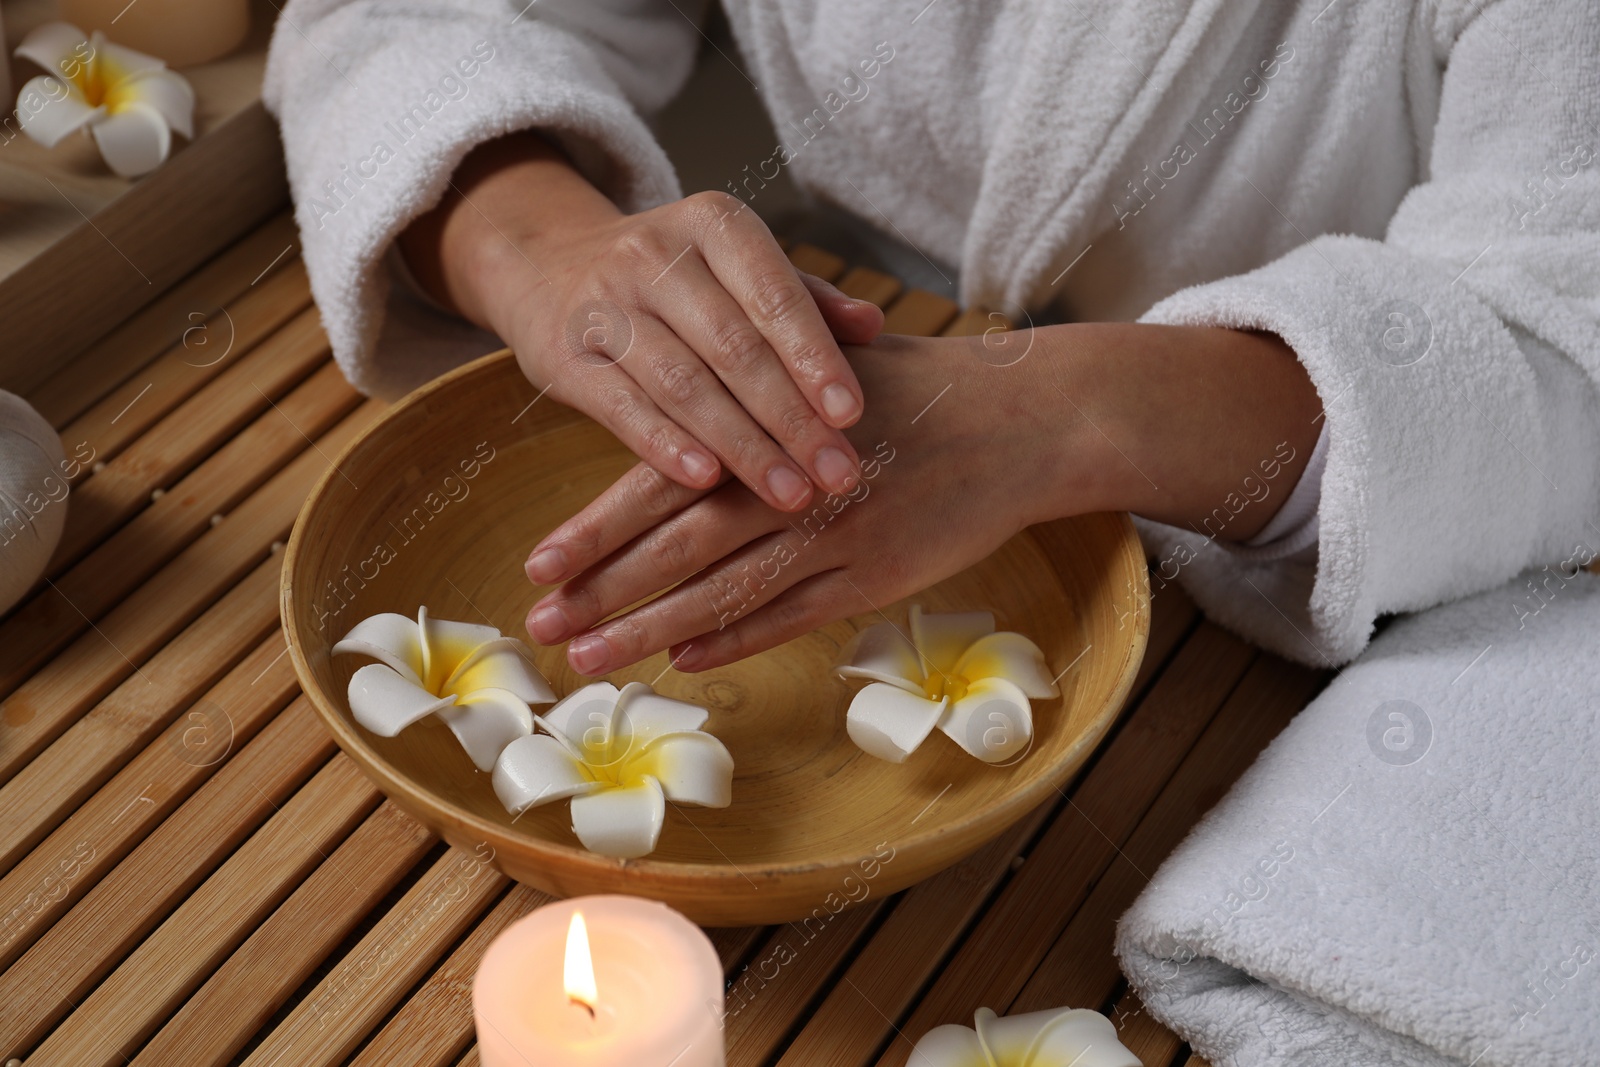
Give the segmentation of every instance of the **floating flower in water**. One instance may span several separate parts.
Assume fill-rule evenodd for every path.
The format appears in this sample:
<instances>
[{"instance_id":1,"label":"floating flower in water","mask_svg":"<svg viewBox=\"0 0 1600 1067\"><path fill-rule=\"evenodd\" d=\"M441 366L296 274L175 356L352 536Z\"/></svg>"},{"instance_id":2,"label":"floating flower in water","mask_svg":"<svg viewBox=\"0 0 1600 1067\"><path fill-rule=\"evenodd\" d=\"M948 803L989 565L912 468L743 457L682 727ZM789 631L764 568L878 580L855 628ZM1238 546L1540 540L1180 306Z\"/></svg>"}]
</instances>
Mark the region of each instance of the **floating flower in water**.
<instances>
[{"instance_id":1,"label":"floating flower in water","mask_svg":"<svg viewBox=\"0 0 1600 1067\"><path fill-rule=\"evenodd\" d=\"M121 177L136 177L157 168L170 154L172 131L193 138L194 93L186 80L152 56L109 42L98 30L91 37L72 24L51 21L28 34L14 52L51 72L28 80L18 97L17 115L24 132L45 147L53 147L72 132L86 128L109 167Z\"/></svg>"},{"instance_id":2,"label":"floating flower in water","mask_svg":"<svg viewBox=\"0 0 1600 1067\"><path fill-rule=\"evenodd\" d=\"M918 604L909 608L909 637L891 622L878 623L858 633L842 652L838 676L872 680L853 699L847 715L847 729L852 740L867 753L892 762L903 762L937 726L972 755L988 762L1002 762L1026 751L1033 735L1030 700L1059 696L1040 649L1029 639L1014 632L997 632L990 612L924 613Z\"/></svg>"},{"instance_id":3,"label":"floating flower in water","mask_svg":"<svg viewBox=\"0 0 1600 1067\"><path fill-rule=\"evenodd\" d=\"M929 1030L916 1044L909 1061L922 1067L1060 1067L1142 1067L1141 1061L1119 1042L1114 1024L1101 1013L1084 1009L1051 1009L1002 1018L986 1007L976 1011L974 1029L952 1023Z\"/></svg>"},{"instance_id":4,"label":"floating flower in water","mask_svg":"<svg viewBox=\"0 0 1600 1067\"><path fill-rule=\"evenodd\" d=\"M654 850L663 824L666 802L724 808L730 803L733 760L720 740L701 730L709 715L706 709L658 695L648 685L633 682L620 689L608 682L596 682L571 693L537 721L549 731L518 738L506 747L494 769L493 784L501 803L514 815L539 805L570 797L573 830L586 849L622 859L643 856Z\"/></svg>"},{"instance_id":5,"label":"floating flower in water","mask_svg":"<svg viewBox=\"0 0 1600 1067\"><path fill-rule=\"evenodd\" d=\"M489 771L507 744L532 732L534 718L528 705L553 703L556 695L532 663L525 646L492 627L430 618L424 606L415 620L393 613L378 614L360 622L332 649L332 654L358 653L381 661L358 669L349 682L348 696L355 721L379 736L391 737L430 714L436 714L449 726L480 770Z\"/></svg>"}]
</instances>

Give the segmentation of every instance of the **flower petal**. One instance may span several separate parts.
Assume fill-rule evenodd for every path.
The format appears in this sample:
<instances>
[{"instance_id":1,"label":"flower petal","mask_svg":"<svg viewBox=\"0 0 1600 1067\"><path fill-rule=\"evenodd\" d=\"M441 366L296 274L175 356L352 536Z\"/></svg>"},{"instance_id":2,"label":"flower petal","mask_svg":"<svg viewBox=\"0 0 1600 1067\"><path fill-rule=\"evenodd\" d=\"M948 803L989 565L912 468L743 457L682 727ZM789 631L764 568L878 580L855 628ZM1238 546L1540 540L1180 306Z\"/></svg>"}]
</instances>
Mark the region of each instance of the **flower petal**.
<instances>
[{"instance_id":1,"label":"flower petal","mask_svg":"<svg viewBox=\"0 0 1600 1067\"><path fill-rule=\"evenodd\" d=\"M1085 1009L1054 1009L997 1019L991 1029L995 1043L991 1048L999 1062L1009 1062L999 1058L1021 1044L1021 1057L1008 1061L1036 1065L1073 1063L1080 1067L1142 1067L1142 1061L1120 1043L1116 1026L1107 1017L1096 1011Z\"/></svg>"},{"instance_id":2,"label":"flower petal","mask_svg":"<svg viewBox=\"0 0 1600 1067\"><path fill-rule=\"evenodd\" d=\"M903 762L924 740L938 722L948 706L948 698L936 702L886 683L871 683L856 694L847 713L847 731L852 740L867 754L896 763Z\"/></svg>"},{"instance_id":3,"label":"flower petal","mask_svg":"<svg viewBox=\"0 0 1600 1067\"><path fill-rule=\"evenodd\" d=\"M113 110L130 103L140 103L152 108L162 115L169 127L189 139L193 139L193 118L195 107L195 95L189 84L182 76L166 69L156 69L139 73L117 85L108 96L114 98L112 102Z\"/></svg>"},{"instance_id":4,"label":"flower petal","mask_svg":"<svg viewBox=\"0 0 1600 1067\"><path fill-rule=\"evenodd\" d=\"M16 113L20 126L30 138L47 148L52 148L68 135L84 126L105 116L105 108L90 107L77 92L63 87L67 84L50 76L39 76L27 81L19 95Z\"/></svg>"},{"instance_id":5,"label":"flower petal","mask_svg":"<svg viewBox=\"0 0 1600 1067\"><path fill-rule=\"evenodd\" d=\"M1012 632L996 632L980 638L969 647L955 665L954 673L971 681L987 677L1001 677L1013 682L1031 699L1043 699L1058 696L1060 691L1050 676L1042 651L1028 637Z\"/></svg>"},{"instance_id":6,"label":"flower petal","mask_svg":"<svg viewBox=\"0 0 1600 1067\"><path fill-rule=\"evenodd\" d=\"M393 613L383 613L366 618L357 624L330 650L333 655L352 653L369 656L387 665L417 686L422 687L422 654L418 627L415 620Z\"/></svg>"},{"instance_id":7,"label":"flower petal","mask_svg":"<svg viewBox=\"0 0 1600 1067\"><path fill-rule=\"evenodd\" d=\"M432 618L424 605L418 608L416 623L422 646L420 674L425 687L436 692L443 692L447 680L462 662L481 646L503 636L495 627Z\"/></svg>"},{"instance_id":8,"label":"flower petal","mask_svg":"<svg viewBox=\"0 0 1600 1067\"><path fill-rule=\"evenodd\" d=\"M91 126L91 131L102 156L113 172L125 178L137 177L154 170L169 156L171 144L171 132L161 113L146 105L135 103L126 105Z\"/></svg>"},{"instance_id":9,"label":"flower petal","mask_svg":"<svg viewBox=\"0 0 1600 1067\"><path fill-rule=\"evenodd\" d=\"M920 1067L927 1065L985 1067L989 1062L974 1030L958 1024L945 1024L927 1031L915 1044L908 1063Z\"/></svg>"},{"instance_id":10,"label":"flower petal","mask_svg":"<svg viewBox=\"0 0 1600 1067\"><path fill-rule=\"evenodd\" d=\"M484 688L460 696L454 705L440 709L438 713L450 728L480 771L491 771L500 753L513 740L531 733L533 726L532 714L526 702L508 690L496 688Z\"/></svg>"},{"instance_id":11,"label":"flower petal","mask_svg":"<svg viewBox=\"0 0 1600 1067\"><path fill-rule=\"evenodd\" d=\"M78 49L88 43L89 35L70 23L55 21L42 24L27 34L13 52L17 56L28 59L52 74L65 76L69 74L73 64L81 64L90 54L88 48Z\"/></svg>"},{"instance_id":12,"label":"flower petal","mask_svg":"<svg viewBox=\"0 0 1600 1067\"><path fill-rule=\"evenodd\" d=\"M593 852L618 858L633 858L645 855L654 850L664 821L665 801L661 785L654 779L647 776L639 786L606 789L574 797L571 804L571 815L574 831L583 845Z\"/></svg>"},{"instance_id":13,"label":"flower petal","mask_svg":"<svg viewBox=\"0 0 1600 1067\"><path fill-rule=\"evenodd\" d=\"M599 681L582 687L563 698L553 707L544 712L541 717L547 727L561 734L577 746L584 747L586 736L594 738L597 730L602 745L610 740L614 711L619 698L619 690L611 682Z\"/></svg>"},{"instance_id":14,"label":"flower petal","mask_svg":"<svg viewBox=\"0 0 1600 1067\"><path fill-rule=\"evenodd\" d=\"M157 57L109 41L102 32L97 30L90 39L98 75L106 86L114 86L124 79L143 72L165 68L165 63Z\"/></svg>"},{"instance_id":15,"label":"flower petal","mask_svg":"<svg viewBox=\"0 0 1600 1067\"><path fill-rule=\"evenodd\" d=\"M654 739L627 767L628 776L641 773L658 780L666 798L676 803L685 803L716 808L727 807L731 801L731 782L734 766L732 758L721 741L712 735L697 730L671 734Z\"/></svg>"},{"instance_id":16,"label":"flower petal","mask_svg":"<svg viewBox=\"0 0 1600 1067\"><path fill-rule=\"evenodd\" d=\"M453 697L439 698L427 692L388 666L381 664L369 664L356 671L349 681L348 698L353 716L360 725L380 736L391 737L418 720L453 703Z\"/></svg>"},{"instance_id":17,"label":"flower petal","mask_svg":"<svg viewBox=\"0 0 1600 1067\"><path fill-rule=\"evenodd\" d=\"M701 730L710 714L702 707L656 694L649 685L635 682L623 686L616 702L617 714L615 725L619 732L631 738L634 744L647 744L652 740L668 734Z\"/></svg>"},{"instance_id":18,"label":"flower petal","mask_svg":"<svg viewBox=\"0 0 1600 1067\"><path fill-rule=\"evenodd\" d=\"M841 652L835 674L844 678L864 678L893 685L914 693L922 693L925 676L920 659L912 643L897 626L888 621L870 626L854 635Z\"/></svg>"},{"instance_id":19,"label":"flower petal","mask_svg":"<svg viewBox=\"0 0 1600 1067\"><path fill-rule=\"evenodd\" d=\"M440 692L468 693L485 688L507 689L529 704L546 704L555 701L556 695L532 662L527 648L517 639L497 635L479 645L459 661L442 685ZM438 622L431 622L430 627L438 626Z\"/></svg>"},{"instance_id":20,"label":"flower petal","mask_svg":"<svg viewBox=\"0 0 1600 1067\"><path fill-rule=\"evenodd\" d=\"M987 762L996 763L1006 761L1027 750L1033 735L1031 708L1027 695L1015 684L1003 678L978 678L970 684L966 695L951 705L939 723L940 728L970 754Z\"/></svg>"},{"instance_id":21,"label":"flower petal","mask_svg":"<svg viewBox=\"0 0 1600 1067\"><path fill-rule=\"evenodd\" d=\"M920 605L912 604L908 613L910 638L925 661L926 675L951 673L958 659L972 643L996 630L993 614L986 611L938 613L924 613Z\"/></svg>"},{"instance_id":22,"label":"flower petal","mask_svg":"<svg viewBox=\"0 0 1600 1067\"><path fill-rule=\"evenodd\" d=\"M600 788L600 784L593 781L563 745L553 737L541 734L530 734L511 741L501 752L494 766L491 784L503 807L515 815L533 807Z\"/></svg>"}]
</instances>

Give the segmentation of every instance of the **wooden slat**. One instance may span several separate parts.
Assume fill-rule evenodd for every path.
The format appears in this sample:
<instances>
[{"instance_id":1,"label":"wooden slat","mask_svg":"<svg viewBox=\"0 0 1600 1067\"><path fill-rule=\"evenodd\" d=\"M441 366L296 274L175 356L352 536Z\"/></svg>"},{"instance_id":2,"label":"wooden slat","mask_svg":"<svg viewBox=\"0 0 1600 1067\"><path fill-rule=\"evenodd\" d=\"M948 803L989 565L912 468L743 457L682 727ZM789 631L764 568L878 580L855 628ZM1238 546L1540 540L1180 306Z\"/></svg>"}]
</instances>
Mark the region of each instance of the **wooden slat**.
<instances>
[{"instance_id":1,"label":"wooden slat","mask_svg":"<svg viewBox=\"0 0 1600 1067\"><path fill-rule=\"evenodd\" d=\"M870 1061L919 992L931 980L979 914L1001 880L1023 864L1025 848L1061 804L1059 799L1036 810L1019 825L961 864L903 892L890 915L808 1019L779 1062L787 1067L858 1064ZM1145 664L1165 664L1194 615L1192 605L1174 598L1153 619ZM1136 703L1155 667L1136 682L1129 701ZM1105 787L1092 775L1074 791L1079 793ZM1162 759L1161 752L1150 752L1149 759Z\"/></svg>"},{"instance_id":2,"label":"wooden slat","mask_svg":"<svg viewBox=\"0 0 1600 1067\"><path fill-rule=\"evenodd\" d=\"M264 426L280 430L279 424L313 416L303 411L313 397L335 397L353 407L355 392L340 379L341 391L328 382L306 394L301 383L320 366L329 367L326 340L314 311L301 314L180 405L97 472L81 480L72 490L66 529L48 573L58 574L149 504L153 490L166 491L209 456L223 462L242 445L253 428L259 437ZM280 406L280 419L267 422L258 417L271 411L274 401ZM297 443L303 448L305 441L296 434Z\"/></svg>"},{"instance_id":3,"label":"wooden slat","mask_svg":"<svg viewBox=\"0 0 1600 1067\"><path fill-rule=\"evenodd\" d=\"M835 284L838 289L849 297L870 302L885 309L903 291L903 285L897 278L863 267L854 267L842 276Z\"/></svg>"},{"instance_id":4,"label":"wooden slat","mask_svg":"<svg viewBox=\"0 0 1600 1067\"><path fill-rule=\"evenodd\" d=\"M316 721L308 700L300 698L272 722L105 877L91 854L80 877L97 883L65 917L51 926L16 963L0 976L0 1055L19 1054L34 1042L201 882L333 755L334 743Z\"/></svg>"},{"instance_id":5,"label":"wooden slat","mask_svg":"<svg viewBox=\"0 0 1600 1067\"><path fill-rule=\"evenodd\" d=\"M203 320L192 317L197 313L208 319L219 308L227 306L297 259L298 237L291 212L284 211L220 254L74 358L27 396L31 404L59 430L170 347L181 343L186 333ZM190 355L194 363L215 357L215 349L202 347L195 351L211 351L211 356ZM228 331L209 330L209 340L228 337ZM229 307L238 327L238 309ZM192 345L200 335L190 335Z\"/></svg>"},{"instance_id":6,"label":"wooden slat","mask_svg":"<svg viewBox=\"0 0 1600 1067\"><path fill-rule=\"evenodd\" d=\"M503 892L509 880L474 855L453 848L431 866L361 940L243 1061L251 1067L293 1063L298 1067L318 1067L342 1063L417 981L432 968Z\"/></svg>"},{"instance_id":7,"label":"wooden slat","mask_svg":"<svg viewBox=\"0 0 1600 1067\"><path fill-rule=\"evenodd\" d=\"M841 257L809 244L799 244L788 250L787 254L790 261L796 268L831 282L835 281L845 272L846 263Z\"/></svg>"},{"instance_id":8,"label":"wooden slat","mask_svg":"<svg viewBox=\"0 0 1600 1067\"><path fill-rule=\"evenodd\" d=\"M885 315L884 333L929 336L937 335L953 321L959 312L958 305L946 298L921 290L909 290L888 308Z\"/></svg>"},{"instance_id":9,"label":"wooden slat","mask_svg":"<svg viewBox=\"0 0 1600 1067\"><path fill-rule=\"evenodd\" d=\"M1079 908L1012 1003L988 1005L1005 1015L1061 1006L1098 1008L1110 998L1121 977L1112 949L1116 922L1146 885L1163 859L1180 843L1201 815L1215 803L1272 739L1306 703L1323 680L1317 672L1267 656L1256 661L1169 781L1138 827L1117 854L1083 906Z\"/></svg>"},{"instance_id":10,"label":"wooden slat","mask_svg":"<svg viewBox=\"0 0 1600 1067\"><path fill-rule=\"evenodd\" d=\"M490 942L505 928L530 911L553 900L547 895L523 885L515 885L394 1015L350 1063L350 1067L441 1067L455 1062L474 1038L471 987L477 967Z\"/></svg>"},{"instance_id":11,"label":"wooden slat","mask_svg":"<svg viewBox=\"0 0 1600 1067\"><path fill-rule=\"evenodd\" d=\"M226 1062L384 897L414 864L420 861L437 839L424 825L386 801L338 847L250 937L236 950L132 1061L134 1067L165 1067L171 1065Z\"/></svg>"},{"instance_id":12,"label":"wooden slat","mask_svg":"<svg viewBox=\"0 0 1600 1067\"><path fill-rule=\"evenodd\" d=\"M131 378L86 409L61 430L62 441L69 454L85 441L95 449L97 461L109 461L178 405L230 368L235 362L309 306L309 292L303 264L296 258L265 280L228 311L236 338L227 358L219 360L213 351L200 355L180 340Z\"/></svg>"},{"instance_id":13,"label":"wooden slat","mask_svg":"<svg viewBox=\"0 0 1600 1067\"><path fill-rule=\"evenodd\" d=\"M173 735L180 745L187 721L172 721L203 696L223 716L250 694L251 683L283 650L281 639L262 640L277 629L271 612L249 610L250 602L270 601L277 584L275 558L261 566L146 664L148 680L132 677L77 722L0 789L0 809L8 814L0 829L0 870L9 870L17 860L169 724L180 727ZM158 750L147 757L140 773L159 776L167 786L186 778L183 761L169 739L164 760ZM290 698L281 683L260 694L277 709ZM196 713L203 722L210 710L203 708Z\"/></svg>"},{"instance_id":14,"label":"wooden slat","mask_svg":"<svg viewBox=\"0 0 1600 1067\"><path fill-rule=\"evenodd\" d=\"M0 625L0 661L10 677L20 677L59 650L216 523L216 516L224 514L307 448L307 434L324 432L357 403L357 396L330 367L302 385L228 443Z\"/></svg>"},{"instance_id":15,"label":"wooden slat","mask_svg":"<svg viewBox=\"0 0 1600 1067\"><path fill-rule=\"evenodd\" d=\"M826 983L837 973L889 902L870 899L830 917L824 908L820 917L776 927L770 939L758 950L749 966L733 979L728 995L724 1031L730 1064L766 1063L788 1033L800 1022Z\"/></svg>"},{"instance_id":16,"label":"wooden slat","mask_svg":"<svg viewBox=\"0 0 1600 1067\"><path fill-rule=\"evenodd\" d=\"M977 1007L1009 1004L1157 795L1162 785L1244 674L1257 653L1209 623L1199 627L1094 763L1089 775L973 931L903 1025L902 1033L919 1035L944 1022L969 1024ZM905 1037L896 1034L879 1062L887 1066L904 1064L911 1048Z\"/></svg>"},{"instance_id":17,"label":"wooden slat","mask_svg":"<svg viewBox=\"0 0 1600 1067\"><path fill-rule=\"evenodd\" d=\"M978 308L963 309L942 331L943 336L952 337L981 336L994 327L1010 328L1011 324L1001 315Z\"/></svg>"},{"instance_id":18,"label":"wooden slat","mask_svg":"<svg viewBox=\"0 0 1600 1067\"><path fill-rule=\"evenodd\" d=\"M228 956L378 804L381 796L353 763L341 754L334 757L189 897L48 1036L31 1058L37 1062L72 1064L76 1067L111 1067L124 1061Z\"/></svg>"},{"instance_id":19,"label":"wooden slat","mask_svg":"<svg viewBox=\"0 0 1600 1067\"><path fill-rule=\"evenodd\" d=\"M0 880L0 912L13 916L0 931L0 969L10 964L34 941L32 934L49 927L149 832L218 770L227 756L243 748L298 691L281 631L266 639L235 671L248 687L241 693L226 680L209 693L197 710L170 725ZM125 743L112 718L107 727L108 738L85 738L86 754ZM70 866L71 878L62 878L63 864Z\"/></svg>"},{"instance_id":20,"label":"wooden slat","mask_svg":"<svg viewBox=\"0 0 1600 1067\"><path fill-rule=\"evenodd\" d=\"M364 403L266 483L78 639L0 702L0 780L6 780L91 704L136 671L136 667L269 554L270 543L284 539L309 490L332 456L384 410L381 401ZM15 685L16 671L7 671L3 677ZM8 651L0 645L0 658Z\"/></svg>"}]
</instances>

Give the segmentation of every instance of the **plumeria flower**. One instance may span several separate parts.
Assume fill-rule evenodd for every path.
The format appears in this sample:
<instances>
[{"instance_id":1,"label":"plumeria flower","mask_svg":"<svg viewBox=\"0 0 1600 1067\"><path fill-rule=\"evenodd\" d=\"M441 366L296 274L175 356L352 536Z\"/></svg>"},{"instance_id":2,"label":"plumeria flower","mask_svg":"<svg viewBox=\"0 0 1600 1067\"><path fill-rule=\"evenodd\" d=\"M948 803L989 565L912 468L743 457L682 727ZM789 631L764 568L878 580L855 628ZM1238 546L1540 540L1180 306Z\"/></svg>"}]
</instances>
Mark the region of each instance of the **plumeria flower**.
<instances>
[{"instance_id":1,"label":"plumeria flower","mask_svg":"<svg viewBox=\"0 0 1600 1067\"><path fill-rule=\"evenodd\" d=\"M595 682L572 693L538 720L547 731L519 738L506 747L494 769L493 786L504 807L513 814L570 796L572 827L582 844L591 851L618 858L640 857L654 850L663 824L666 802L724 808L731 802L732 758L720 740L702 730L709 713L703 708L661 696L644 683L631 683L620 689L608 682Z\"/></svg>"},{"instance_id":2,"label":"plumeria flower","mask_svg":"<svg viewBox=\"0 0 1600 1067\"><path fill-rule=\"evenodd\" d=\"M909 1061L922 1067L1055 1067L1069 1063L1073 1067L1142 1067L1141 1060L1119 1042L1115 1025L1101 1013L1084 1009L1051 1009L1002 1018L986 1007L976 1011L974 1029L951 1023L929 1030L916 1044Z\"/></svg>"},{"instance_id":3,"label":"plumeria flower","mask_svg":"<svg viewBox=\"0 0 1600 1067\"><path fill-rule=\"evenodd\" d=\"M848 736L867 753L892 762L903 762L937 726L973 756L991 763L1003 762L1025 752L1032 739L1031 700L1059 696L1040 649L1028 638L1013 632L997 632L990 612L924 613L918 604L909 608L909 637L891 622L879 623L857 633L843 651L836 673L843 678L862 678L872 681L854 696L847 715Z\"/></svg>"},{"instance_id":4,"label":"plumeria flower","mask_svg":"<svg viewBox=\"0 0 1600 1067\"><path fill-rule=\"evenodd\" d=\"M391 737L432 713L447 723L480 771L490 771L505 746L534 729L530 704L549 704L557 698L520 641L503 635L493 627L430 618L424 606L415 620L389 612L364 619L331 649L333 654L357 653L380 661L358 669L349 681L348 696L352 714L360 725L380 736Z\"/></svg>"},{"instance_id":5,"label":"plumeria flower","mask_svg":"<svg viewBox=\"0 0 1600 1067\"><path fill-rule=\"evenodd\" d=\"M122 177L136 177L157 168L170 155L172 131L192 139L195 96L187 81L156 58L110 42L97 30L91 37L69 23L51 21L29 33L14 52L51 72L28 80L19 94L17 112L23 131L46 147L53 147L72 132L86 128L111 170Z\"/></svg>"}]
</instances>

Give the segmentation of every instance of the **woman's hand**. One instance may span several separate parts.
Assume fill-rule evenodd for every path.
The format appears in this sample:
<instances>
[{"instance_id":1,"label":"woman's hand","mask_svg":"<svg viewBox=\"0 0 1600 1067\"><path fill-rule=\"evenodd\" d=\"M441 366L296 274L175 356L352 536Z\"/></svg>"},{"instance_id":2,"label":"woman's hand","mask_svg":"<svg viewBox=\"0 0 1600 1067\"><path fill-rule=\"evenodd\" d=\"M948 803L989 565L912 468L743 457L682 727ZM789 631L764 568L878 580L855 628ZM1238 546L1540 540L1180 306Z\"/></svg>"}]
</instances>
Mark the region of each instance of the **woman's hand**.
<instances>
[{"instance_id":1,"label":"woman's hand","mask_svg":"<svg viewBox=\"0 0 1600 1067\"><path fill-rule=\"evenodd\" d=\"M980 560L1027 524L1101 510L1126 510L1229 540L1246 540L1267 524L1300 476L1318 434L1321 403L1293 352L1277 337L1222 329L1086 323L1013 335L1006 358L995 358L980 339L881 338L872 347L847 349L872 405L850 434L866 459L858 487L820 501L803 515L779 514L733 483L708 495L672 484L641 464L536 546L528 571L535 582L567 581L530 610L527 630L542 645L569 639L569 663L582 674L605 674L670 646L679 670L708 669L762 651L825 624L916 592ZM665 588L660 598L606 622L607 617ZM555 550L560 566L533 565Z\"/></svg>"},{"instance_id":2,"label":"woman's hand","mask_svg":"<svg viewBox=\"0 0 1600 1067\"><path fill-rule=\"evenodd\" d=\"M1054 509L1044 502L1064 489L1049 457L1036 443L1059 434L1056 405L1024 404L994 388L998 378L1026 376L1028 370L986 367L973 356L974 340L885 337L872 347L848 351L872 405L850 434L864 458L862 478L845 493L820 498L802 514L780 514L733 482L696 501L650 472L636 467L581 517L600 540L586 556L654 519L665 520L540 602L529 615L529 634L545 645L579 635L569 646L569 661L581 674L603 674L673 645L674 664L685 670L705 669L759 652L842 616L865 612L921 589L980 560L1029 523ZM585 634L589 628L630 603L677 584L655 601ZM566 538L586 539L582 528L566 530Z\"/></svg>"},{"instance_id":3,"label":"woman's hand","mask_svg":"<svg viewBox=\"0 0 1600 1067\"><path fill-rule=\"evenodd\" d=\"M653 468L681 486L702 490L717 484L724 466L770 507L794 512L812 501L813 485L838 493L859 474L857 454L841 431L862 415L861 388L835 342L866 343L882 328L882 312L794 269L760 219L732 194L702 193L637 215L623 215L539 136L521 133L479 147L459 167L450 196L402 235L401 246L421 285L509 343L530 381L601 422Z\"/></svg>"}]
</instances>

